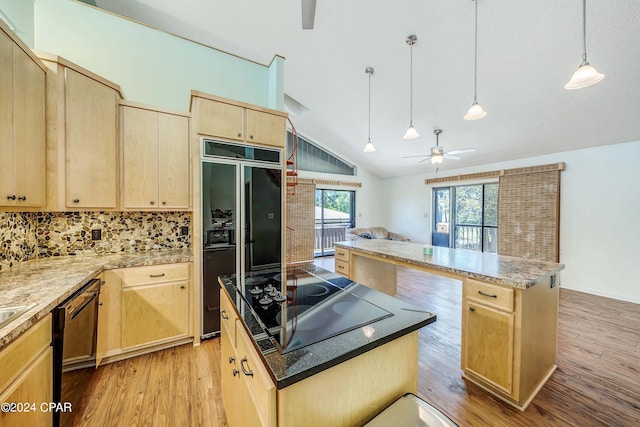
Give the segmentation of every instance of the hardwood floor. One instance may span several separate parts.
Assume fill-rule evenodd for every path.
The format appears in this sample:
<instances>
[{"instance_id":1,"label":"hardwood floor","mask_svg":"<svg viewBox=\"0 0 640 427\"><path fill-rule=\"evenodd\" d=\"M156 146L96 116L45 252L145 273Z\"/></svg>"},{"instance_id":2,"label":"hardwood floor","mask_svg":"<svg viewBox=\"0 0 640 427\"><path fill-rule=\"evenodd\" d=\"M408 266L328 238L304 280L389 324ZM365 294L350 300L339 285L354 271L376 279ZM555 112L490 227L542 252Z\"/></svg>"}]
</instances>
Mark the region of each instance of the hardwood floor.
<instances>
[{"instance_id":1,"label":"hardwood floor","mask_svg":"<svg viewBox=\"0 0 640 427\"><path fill-rule=\"evenodd\" d=\"M420 330L419 371L419 396L446 413L461 426L640 426L640 305L618 301L562 289L560 295L559 344L557 360L558 368L524 413L494 398L476 386L463 380L460 375L461 282L408 269L398 268L398 297L438 314L438 321ZM204 342L200 347L184 346L103 366L97 370L83 400L77 409L75 426L227 426L221 401L219 383L219 339ZM327 257L322 261L325 268L331 267L332 259Z\"/></svg>"}]
</instances>

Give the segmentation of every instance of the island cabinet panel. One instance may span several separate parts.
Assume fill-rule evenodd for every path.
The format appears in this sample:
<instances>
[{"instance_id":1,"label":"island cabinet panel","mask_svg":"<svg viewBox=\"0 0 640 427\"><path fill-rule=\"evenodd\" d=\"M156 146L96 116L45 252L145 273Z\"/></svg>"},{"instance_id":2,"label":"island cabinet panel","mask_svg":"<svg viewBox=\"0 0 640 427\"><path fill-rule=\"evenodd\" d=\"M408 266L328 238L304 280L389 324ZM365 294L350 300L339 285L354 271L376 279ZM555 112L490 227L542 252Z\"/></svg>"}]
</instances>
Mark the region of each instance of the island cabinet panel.
<instances>
[{"instance_id":1,"label":"island cabinet panel","mask_svg":"<svg viewBox=\"0 0 640 427\"><path fill-rule=\"evenodd\" d=\"M122 187L123 205L124 209L163 210L188 210L190 189L189 182L189 117L182 115L168 113L130 103L122 102L122 153L123 183Z\"/></svg>"},{"instance_id":2,"label":"island cabinet panel","mask_svg":"<svg viewBox=\"0 0 640 427\"><path fill-rule=\"evenodd\" d=\"M221 138L222 139L284 148L286 143L286 113L236 101L196 91L191 91L194 98L192 110L196 121L196 130L198 134Z\"/></svg>"},{"instance_id":3,"label":"island cabinet panel","mask_svg":"<svg viewBox=\"0 0 640 427\"><path fill-rule=\"evenodd\" d=\"M0 426L50 426L52 422L51 412L41 411L39 405L43 402L49 402L53 401L52 354L51 342L52 336L52 320L50 314L30 328L24 333L0 352L0 402L14 402L20 404L36 404L35 411L30 406L29 411L0 412Z\"/></svg>"},{"instance_id":4,"label":"island cabinet panel","mask_svg":"<svg viewBox=\"0 0 640 427\"><path fill-rule=\"evenodd\" d=\"M177 263L110 270L104 271L104 281L99 298L97 345L97 365L108 363L194 341L190 329L190 294L191 282L190 277L191 263Z\"/></svg>"},{"instance_id":5,"label":"island cabinet panel","mask_svg":"<svg viewBox=\"0 0 640 427\"><path fill-rule=\"evenodd\" d=\"M498 388L510 394L512 390L514 330L514 314L503 312L467 299L464 304L464 329L465 357L462 362L464 370L472 373Z\"/></svg>"},{"instance_id":6,"label":"island cabinet panel","mask_svg":"<svg viewBox=\"0 0 640 427\"><path fill-rule=\"evenodd\" d=\"M466 278L463 284L463 297L461 365L464 377L484 387L497 396L521 410L525 409L556 368L555 359L557 348L558 287L551 287L551 278L526 289L507 288Z\"/></svg>"},{"instance_id":7,"label":"island cabinet panel","mask_svg":"<svg viewBox=\"0 0 640 427\"><path fill-rule=\"evenodd\" d=\"M46 200L45 195L45 75L44 66L26 53L27 47L17 43L0 28L0 112L0 160L2 165L0 169L0 205L16 209L44 206Z\"/></svg>"}]
</instances>

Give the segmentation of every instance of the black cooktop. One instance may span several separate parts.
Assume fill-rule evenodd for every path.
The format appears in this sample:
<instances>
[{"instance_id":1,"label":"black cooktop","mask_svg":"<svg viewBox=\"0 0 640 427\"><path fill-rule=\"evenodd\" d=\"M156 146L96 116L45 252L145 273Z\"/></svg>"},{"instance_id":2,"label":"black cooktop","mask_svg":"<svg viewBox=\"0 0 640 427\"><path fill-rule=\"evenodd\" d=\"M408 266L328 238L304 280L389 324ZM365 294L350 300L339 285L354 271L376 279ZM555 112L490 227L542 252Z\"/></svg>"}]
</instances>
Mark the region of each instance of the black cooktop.
<instances>
[{"instance_id":1,"label":"black cooktop","mask_svg":"<svg viewBox=\"0 0 640 427\"><path fill-rule=\"evenodd\" d=\"M222 279L231 280L249 309L262 324L260 326L275 344L281 354L289 352L360 327L366 332L366 325L394 315L389 312L357 295L355 282L320 269L316 269L313 265L307 264L302 266L288 267L286 281L279 270L253 272L242 277L239 284L235 274Z\"/></svg>"}]
</instances>

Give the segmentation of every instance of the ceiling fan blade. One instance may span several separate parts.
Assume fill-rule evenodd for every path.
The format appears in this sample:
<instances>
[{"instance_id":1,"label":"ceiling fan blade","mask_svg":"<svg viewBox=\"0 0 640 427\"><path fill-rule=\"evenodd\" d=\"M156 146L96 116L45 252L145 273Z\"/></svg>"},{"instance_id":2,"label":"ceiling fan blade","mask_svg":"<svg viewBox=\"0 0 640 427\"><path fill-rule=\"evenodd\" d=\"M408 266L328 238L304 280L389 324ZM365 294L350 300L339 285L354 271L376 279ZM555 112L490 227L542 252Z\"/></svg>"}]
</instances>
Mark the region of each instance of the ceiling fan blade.
<instances>
[{"instance_id":1,"label":"ceiling fan blade","mask_svg":"<svg viewBox=\"0 0 640 427\"><path fill-rule=\"evenodd\" d=\"M302 30L309 30L314 28L315 13L316 7L316 0L301 0L302 12Z\"/></svg>"},{"instance_id":2,"label":"ceiling fan blade","mask_svg":"<svg viewBox=\"0 0 640 427\"><path fill-rule=\"evenodd\" d=\"M428 157L428 158L432 156L429 155L414 155L410 156L404 156L400 158L411 158L424 157Z\"/></svg>"},{"instance_id":3,"label":"ceiling fan blade","mask_svg":"<svg viewBox=\"0 0 640 427\"><path fill-rule=\"evenodd\" d=\"M430 160L431 156L428 156L428 157L418 162L418 164L424 163L425 162L429 160Z\"/></svg>"},{"instance_id":4,"label":"ceiling fan blade","mask_svg":"<svg viewBox=\"0 0 640 427\"><path fill-rule=\"evenodd\" d=\"M445 153L444 156L444 158L449 159L456 160L460 160L461 158L462 157L455 156Z\"/></svg>"},{"instance_id":5,"label":"ceiling fan blade","mask_svg":"<svg viewBox=\"0 0 640 427\"><path fill-rule=\"evenodd\" d=\"M451 154L455 155L456 154L460 154L470 152L474 152L477 150L474 148L466 148L464 149L455 150L448 152L444 153L447 154Z\"/></svg>"}]
</instances>

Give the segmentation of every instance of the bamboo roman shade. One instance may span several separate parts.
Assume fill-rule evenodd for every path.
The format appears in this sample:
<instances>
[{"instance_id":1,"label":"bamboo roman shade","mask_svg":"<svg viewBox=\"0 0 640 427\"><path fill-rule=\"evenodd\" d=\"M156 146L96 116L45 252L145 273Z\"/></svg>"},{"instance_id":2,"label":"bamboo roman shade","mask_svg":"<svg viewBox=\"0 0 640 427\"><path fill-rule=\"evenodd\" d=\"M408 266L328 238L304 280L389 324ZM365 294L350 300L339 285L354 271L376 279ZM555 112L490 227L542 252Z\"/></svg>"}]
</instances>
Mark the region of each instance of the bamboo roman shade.
<instances>
[{"instance_id":1,"label":"bamboo roman shade","mask_svg":"<svg viewBox=\"0 0 640 427\"><path fill-rule=\"evenodd\" d=\"M314 260L315 226L315 193L316 185L312 182L305 182L298 180L294 195L287 196L287 263L288 263Z\"/></svg>"},{"instance_id":2,"label":"bamboo roman shade","mask_svg":"<svg viewBox=\"0 0 640 427\"><path fill-rule=\"evenodd\" d=\"M559 261L560 182L560 172L564 167L564 163L534 167L504 170L499 179L498 248L498 254L555 262Z\"/></svg>"}]
</instances>

